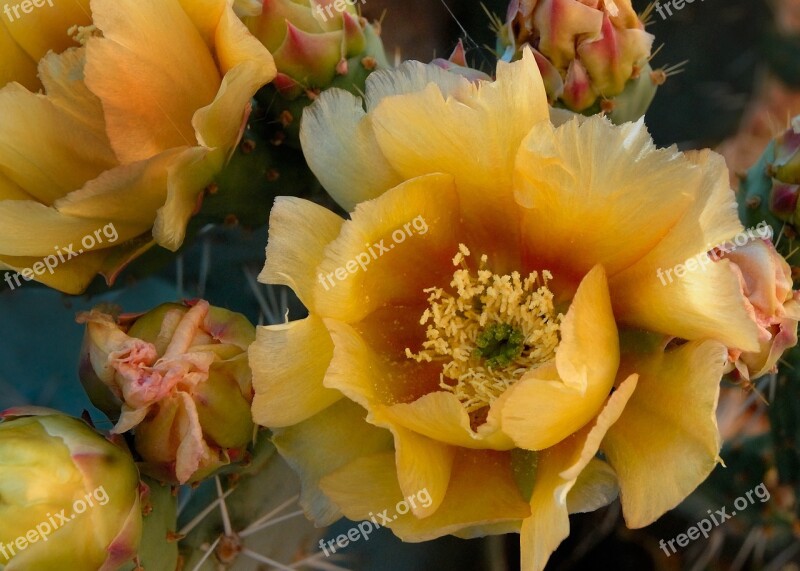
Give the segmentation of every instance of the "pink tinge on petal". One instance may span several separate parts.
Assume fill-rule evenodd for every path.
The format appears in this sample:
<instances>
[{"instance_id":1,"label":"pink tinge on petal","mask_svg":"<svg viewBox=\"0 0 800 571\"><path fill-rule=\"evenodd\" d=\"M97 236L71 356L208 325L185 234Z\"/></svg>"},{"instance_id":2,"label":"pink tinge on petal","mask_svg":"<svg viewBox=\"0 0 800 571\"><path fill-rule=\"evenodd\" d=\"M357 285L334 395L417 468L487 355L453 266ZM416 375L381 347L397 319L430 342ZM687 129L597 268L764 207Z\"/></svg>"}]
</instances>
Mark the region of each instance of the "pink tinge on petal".
<instances>
[{"instance_id":1,"label":"pink tinge on petal","mask_svg":"<svg viewBox=\"0 0 800 571\"><path fill-rule=\"evenodd\" d=\"M733 347L729 352L733 365L745 379L754 379L773 370L784 351L797 344L797 324L800 317L800 306L797 301L799 293L792 290L791 268L768 239L758 239L711 257L716 260L725 259L730 261L732 270L737 274L748 312L759 328L760 350L755 352L742 352Z\"/></svg>"},{"instance_id":2,"label":"pink tinge on petal","mask_svg":"<svg viewBox=\"0 0 800 571\"><path fill-rule=\"evenodd\" d=\"M181 440L177 451L175 473L181 483L188 481L191 477L201 466L204 460L210 460L208 448L204 440L198 414L195 403L188 394L182 392L181 397L182 401L181 410L178 414L179 431Z\"/></svg>"}]
</instances>

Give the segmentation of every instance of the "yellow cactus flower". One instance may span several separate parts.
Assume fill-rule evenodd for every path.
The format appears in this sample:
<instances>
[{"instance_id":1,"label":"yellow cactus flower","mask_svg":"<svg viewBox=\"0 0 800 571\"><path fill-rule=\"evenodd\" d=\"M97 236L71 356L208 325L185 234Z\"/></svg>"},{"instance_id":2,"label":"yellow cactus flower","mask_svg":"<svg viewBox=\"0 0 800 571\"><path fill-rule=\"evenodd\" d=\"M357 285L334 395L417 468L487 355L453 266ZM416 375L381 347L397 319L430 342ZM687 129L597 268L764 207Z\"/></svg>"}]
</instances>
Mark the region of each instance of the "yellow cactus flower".
<instances>
[{"instance_id":1,"label":"yellow cactus flower","mask_svg":"<svg viewBox=\"0 0 800 571\"><path fill-rule=\"evenodd\" d=\"M315 204L295 198L279 198L273 210L262 282L290 286L310 311L306 319L260 329L249 353L255 387L254 420L274 430L276 446L303 478L302 504L308 516L324 526L343 516L357 521L388 513L383 523L405 541L422 541L448 534L467 537L519 531L524 571L543 569L553 549L569 534L568 514L596 509L620 496L627 525L642 528L682 501L719 463L720 440L714 413L729 350L758 351L759 329L732 263L723 259L664 285L656 275L741 231L723 159L711 152L688 153L656 148L641 121L616 127L603 117L551 120L542 80L532 53L527 49L519 62L499 65L496 82L472 82L433 66L413 62L370 76L365 103L346 92L329 90L305 113L301 136L308 162L326 189L352 214L348 221ZM430 501L391 513L423 490Z\"/></svg>"},{"instance_id":2,"label":"yellow cactus flower","mask_svg":"<svg viewBox=\"0 0 800 571\"><path fill-rule=\"evenodd\" d=\"M180 246L202 190L222 168L238 142L255 92L275 76L274 62L268 50L247 31L228 0L94 0L90 2L38 2L30 15L22 12L18 21L0 24L0 43L4 59L0 75L0 102L5 114L0 126L0 266L68 293L80 293L99 272L111 282L124 264L154 243L174 251ZM44 94L30 91L39 87L34 72L37 66ZM20 285L19 276L6 276L11 288Z\"/></svg>"}]
</instances>

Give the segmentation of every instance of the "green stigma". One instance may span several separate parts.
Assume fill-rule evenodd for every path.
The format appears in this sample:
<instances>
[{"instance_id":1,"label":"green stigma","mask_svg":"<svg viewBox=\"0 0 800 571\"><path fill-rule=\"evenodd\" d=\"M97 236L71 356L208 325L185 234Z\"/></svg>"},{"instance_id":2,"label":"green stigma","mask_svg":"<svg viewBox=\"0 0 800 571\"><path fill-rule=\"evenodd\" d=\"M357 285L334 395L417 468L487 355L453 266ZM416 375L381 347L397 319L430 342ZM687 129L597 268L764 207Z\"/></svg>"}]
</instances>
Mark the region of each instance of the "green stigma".
<instances>
[{"instance_id":1,"label":"green stigma","mask_svg":"<svg viewBox=\"0 0 800 571\"><path fill-rule=\"evenodd\" d=\"M475 356L485 359L486 366L494 369L506 367L522 354L524 347L524 337L522 333L505 323L493 323L478 335L476 342L477 347L474 352Z\"/></svg>"}]
</instances>

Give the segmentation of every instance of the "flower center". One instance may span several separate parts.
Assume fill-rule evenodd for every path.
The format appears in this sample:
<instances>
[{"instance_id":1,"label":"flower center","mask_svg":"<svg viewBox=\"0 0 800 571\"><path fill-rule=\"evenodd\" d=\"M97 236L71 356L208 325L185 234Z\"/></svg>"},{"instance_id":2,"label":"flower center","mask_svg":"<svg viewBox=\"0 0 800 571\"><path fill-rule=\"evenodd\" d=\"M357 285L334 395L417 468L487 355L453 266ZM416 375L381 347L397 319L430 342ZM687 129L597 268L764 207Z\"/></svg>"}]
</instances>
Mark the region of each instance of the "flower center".
<instances>
[{"instance_id":1,"label":"flower center","mask_svg":"<svg viewBox=\"0 0 800 571\"><path fill-rule=\"evenodd\" d=\"M429 306L421 316L420 324L427 325L425 342L419 354L406 349L406 356L420 362L443 361L444 365L440 377L440 388L454 393L468 412L475 413L487 407L528 371L554 358L560 339L560 328L564 315L556 312L548 282L553 279L550 271L532 272L523 280L518 271L507 275L498 275L487 269L487 256L483 254L478 271L473 274L464 262L471 252L461 243L453 262L457 268L450 283L452 293L437 287L427 288Z\"/></svg>"}]
</instances>

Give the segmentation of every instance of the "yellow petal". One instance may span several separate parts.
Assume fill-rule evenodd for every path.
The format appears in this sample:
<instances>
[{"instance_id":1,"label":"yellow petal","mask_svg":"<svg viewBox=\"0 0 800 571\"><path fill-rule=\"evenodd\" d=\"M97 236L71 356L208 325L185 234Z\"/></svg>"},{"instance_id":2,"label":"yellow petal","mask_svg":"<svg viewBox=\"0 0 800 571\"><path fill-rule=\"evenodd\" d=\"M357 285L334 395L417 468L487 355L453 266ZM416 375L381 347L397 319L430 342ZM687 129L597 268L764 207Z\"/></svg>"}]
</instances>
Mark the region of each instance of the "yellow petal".
<instances>
[{"instance_id":1,"label":"yellow petal","mask_svg":"<svg viewBox=\"0 0 800 571\"><path fill-rule=\"evenodd\" d=\"M88 89L83 80L86 48L71 48L61 54L49 53L39 62L39 71L48 99L64 113L69 114L73 119L78 121L109 149L108 154L111 155L109 142L105 132L105 124L102 105L99 99Z\"/></svg>"},{"instance_id":2,"label":"yellow petal","mask_svg":"<svg viewBox=\"0 0 800 571\"><path fill-rule=\"evenodd\" d=\"M366 102L341 89L326 90L314 104L306 109L301 126L300 137L309 166L329 194L346 210L352 210L358 203L378 197L384 192L402 182L403 178L394 170L381 152L374 134L372 118L363 110L371 111L384 99L391 96L421 91L430 83L436 84L445 95L468 89L466 80L435 66L412 62L403 62L397 69L375 71L368 77L366 85Z\"/></svg>"},{"instance_id":3,"label":"yellow petal","mask_svg":"<svg viewBox=\"0 0 800 571\"><path fill-rule=\"evenodd\" d=\"M344 220L329 210L306 200L292 197L278 197L271 211L269 225L269 237L266 250L266 263L258 279L263 283L285 285L293 289L305 306L316 313L314 290L317 279L316 270L323 258L326 247L338 236Z\"/></svg>"},{"instance_id":4,"label":"yellow petal","mask_svg":"<svg viewBox=\"0 0 800 571\"><path fill-rule=\"evenodd\" d=\"M360 204L341 228L341 234L325 251L325 256L318 267L318 282L315 287L315 311L324 316L352 323L361 320L380 307L400 305L417 305L424 308L427 296L423 290L445 276L452 274L452 257L458 250L459 210L453 180L449 175L432 174L407 181L373 200Z\"/></svg>"},{"instance_id":5,"label":"yellow petal","mask_svg":"<svg viewBox=\"0 0 800 571\"><path fill-rule=\"evenodd\" d=\"M329 194L346 210L351 210L360 202L374 198L400 183L402 179L394 170L380 151L372 127L372 119L365 114L361 100L344 90L332 89L324 92L316 102L305 110L300 130L300 138L309 166Z\"/></svg>"},{"instance_id":6,"label":"yellow petal","mask_svg":"<svg viewBox=\"0 0 800 571\"><path fill-rule=\"evenodd\" d=\"M633 375L622 383L608 399L602 411L592 424L559 444L539 453L537 461L535 482L530 502L532 515L523 522L521 533L521 567L523 571L541 571L545 566L551 554L569 533L569 518L568 494L575 485L580 475L592 462L603 438L609 429L620 417L637 384L637 377Z\"/></svg>"},{"instance_id":7,"label":"yellow petal","mask_svg":"<svg viewBox=\"0 0 800 571\"><path fill-rule=\"evenodd\" d=\"M507 532L519 530L519 521L530 514L529 507L520 494L511 471L508 453L459 450L453 463L452 474L446 497L434 514L421 519L404 510L411 507L412 499L404 495L398 483L394 455L387 453L364 457L336 471L322 480L321 485L334 502L340 506L344 515L353 521L372 520L380 524L385 523L401 540L413 542L426 541L449 534L457 534L468 537L484 535L489 528L497 532L498 524ZM429 498L424 489L415 491L412 497L414 502L425 504ZM382 512L390 521L386 522L379 516ZM492 501L484 501L489 494Z\"/></svg>"},{"instance_id":8,"label":"yellow petal","mask_svg":"<svg viewBox=\"0 0 800 571\"><path fill-rule=\"evenodd\" d=\"M24 286L27 282L22 275L17 277L16 273L30 270L31 274L25 273L37 281L65 293L75 295L83 293L104 266L105 261L109 254L110 250L100 250L87 253L61 263L59 259L51 274L47 265L43 267L35 265L49 263L52 267L55 258L0 256L0 269L11 270L11 273L4 273L3 278L10 288L14 289Z\"/></svg>"},{"instance_id":9,"label":"yellow petal","mask_svg":"<svg viewBox=\"0 0 800 571\"><path fill-rule=\"evenodd\" d=\"M596 266L582 281L565 318L562 329L562 341L557 349L555 366L545 364L529 373L509 389L502 412L502 428L519 447L531 450L541 450L556 444L588 423L601 409L613 386L619 362L619 341L607 287L605 273L602 266Z\"/></svg>"},{"instance_id":10,"label":"yellow petal","mask_svg":"<svg viewBox=\"0 0 800 571\"><path fill-rule=\"evenodd\" d=\"M37 76L37 62L18 45L4 24L0 21L0 51L3 55L0 65L0 88L8 83L15 81L32 91L36 91L41 87Z\"/></svg>"},{"instance_id":11,"label":"yellow petal","mask_svg":"<svg viewBox=\"0 0 800 571\"><path fill-rule=\"evenodd\" d=\"M275 429L273 441L283 457L300 475L302 487L300 502L307 516L320 526L329 525L341 517L342 513L320 487L320 479L344 466L350 464L357 459L381 452L387 452L393 463L392 436L389 431L372 426L364 420L365 412L361 407L346 399L342 399L318 414L303 422L290 427Z\"/></svg>"},{"instance_id":12,"label":"yellow petal","mask_svg":"<svg viewBox=\"0 0 800 571\"><path fill-rule=\"evenodd\" d=\"M713 263L704 253L733 237L742 230L734 195L729 186L728 172L722 157L710 151L685 155L703 175L702 183L684 189L692 193L694 199L690 207L659 244L646 256L624 271L610 277L609 283L618 321L640 328L686 339L716 339L728 346L750 351L758 350L758 327L748 314L745 300L737 277L726 261ZM673 273L678 264L683 265L682 278ZM688 271L687 263L694 264L695 271Z\"/></svg>"},{"instance_id":13,"label":"yellow petal","mask_svg":"<svg viewBox=\"0 0 800 571\"><path fill-rule=\"evenodd\" d=\"M85 256L88 244L93 244L91 249L95 251L108 248L127 239L137 236L142 232L142 226L120 222L109 229L110 236L104 234L104 229L109 223L107 218L81 218L65 215L50 207L31 201L7 201L0 201L0 256L35 256L44 257L62 251L65 257ZM115 233L110 230L116 231L117 238L116 242L110 242ZM86 236L92 240L81 243Z\"/></svg>"},{"instance_id":14,"label":"yellow petal","mask_svg":"<svg viewBox=\"0 0 800 571\"><path fill-rule=\"evenodd\" d=\"M23 188L41 202L48 204L72 191L82 187L87 182L106 170L114 167L117 163L105 138L68 113L44 96L30 93L19 85L11 84L0 90L0 106L4 111L4 118L0 125L0 168L11 181Z\"/></svg>"},{"instance_id":15,"label":"yellow petal","mask_svg":"<svg viewBox=\"0 0 800 571\"><path fill-rule=\"evenodd\" d=\"M24 3L8 2L8 12L4 4L4 13L0 15L0 27L5 27L18 45L29 55L32 61L37 62L51 50L58 53L77 45L71 38L67 31L73 26L89 26L92 22L89 0L44 0L43 5L39 7L28 5L31 9L27 14L22 8ZM7 54L3 49L3 60ZM38 4L43 0L37 0Z\"/></svg>"},{"instance_id":16,"label":"yellow petal","mask_svg":"<svg viewBox=\"0 0 800 571\"><path fill-rule=\"evenodd\" d=\"M492 248L500 234L513 244L518 239L517 210L513 200L512 177L515 154L521 142L536 123L547 120L549 115L541 76L532 53L527 49L521 61L510 64L502 62L498 65L496 81L471 84L453 97L446 97L438 86L431 84L422 91L405 95L385 98L371 114L376 137L382 151L396 171L406 179L434 172L444 172L454 176L461 201L463 223L468 235L465 242L468 246L479 245L495 264L499 255ZM492 199L487 201L486 194L491 189Z\"/></svg>"},{"instance_id":17,"label":"yellow petal","mask_svg":"<svg viewBox=\"0 0 800 571\"><path fill-rule=\"evenodd\" d=\"M175 252L182 244L185 237L186 227L190 219L196 212L199 205L199 196L223 167L226 159L226 150L220 148L212 150L201 147L193 147L186 149L177 149L182 151L169 167L165 203L157 212L152 231L153 236L160 246Z\"/></svg>"},{"instance_id":18,"label":"yellow petal","mask_svg":"<svg viewBox=\"0 0 800 571\"><path fill-rule=\"evenodd\" d=\"M618 477L624 517L629 528L638 528L648 525L688 496L710 473L719 461L720 439L715 415L720 381L727 358L727 348L713 341L693 341L667 352L647 355L624 354L621 369L639 373L639 387L619 420L606 435L602 448Z\"/></svg>"},{"instance_id":19,"label":"yellow petal","mask_svg":"<svg viewBox=\"0 0 800 571\"><path fill-rule=\"evenodd\" d=\"M423 90L398 96L384 98L372 111L376 136L384 154L399 173L406 179L434 172L447 172L455 177L457 186L475 189L485 211L485 193L488 188L509 192L515 151L535 123L548 119L548 109L543 83L532 53L527 50L522 60L511 64L500 62L496 81L467 84L449 99L436 84L430 84Z\"/></svg>"},{"instance_id":20,"label":"yellow petal","mask_svg":"<svg viewBox=\"0 0 800 571\"><path fill-rule=\"evenodd\" d=\"M93 0L94 23L103 33L103 38L91 38L87 43L86 84L103 101L109 138L120 162L132 162L148 158L170 148L195 145L197 141L191 121L195 112L213 101L222 80L212 55L200 34L176 0Z\"/></svg>"},{"instance_id":21,"label":"yellow petal","mask_svg":"<svg viewBox=\"0 0 800 571\"><path fill-rule=\"evenodd\" d=\"M250 101L258 89L273 79L276 73L275 65L271 55L258 40L252 36L244 25L234 13L229 5L222 13L216 33L216 55L224 77L218 93L213 103L197 112L193 119L198 141L208 147L222 147L228 151L232 150L239 138L250 110Z\"/></svg>"},{"instance_id":22,"label":"yellow petal","mask_svg":"<svg viewBox=\"0 0 800 571\"><path fill-rule=\"evenodd\" d=\"M455 448L396 425L389 425L395 438L396 460L399 486L404 497L414 496L420 490L427 490L430 500L426 505L421 503L411 506L411 511L417 518L424 518L434 514L444 500L449 484L454 460L456 452Z\"/></svg>"},{"instance_id":23,"label":"yellow petal","mask_svg":"<svg viewBox=\"0 0 800 571\"><path fill-rule=\"evenodd\" d=\"M479 427L477 433L471 429L469 416L461 403L453 393L438 390L425 395L411 403L402 403L389 406L378 406L373 408L372 418L377 422L391 422L403 426L420 434L454 446L477 449L509 450L515 447L514 443L500 428L500 421L496 410L502 410L502 406L491 405L494 413L490 412L488 421Z\"/></svg>"},{"instance_id":24,"label":"yellow petal","mask_svg":"<svg viewBox=\"0 0 800 571\"><path fill-rule=\"evenodd\" d=\"M567 495L567 506L569 513L585 513L594 511L608 505L618 497L619 489L615 472L609 464L597 458L593 458L580 473L574 485Z\"/></svg>"},{"instance_id":25,"label":"yellow petal","mask_svg":"<svg viewBox=\"0 0 800 571\"><path fill-rule=\"evenodd\" d=\"M594 116L584 120L573 119L555 130L547 122L534 128L523 143L515 163L515 188L517 200L528 209L523 216L523 243L530 257L541 267L550 268L568 265L574 277L581 276L596 264L603 264L610 277L640 259L658 244L687 210L700 186L701 172L672 149L656 149L642 121L616 127L603 117Z\"/></svg>"},{"instance_id":26,"label":"yellow petal","mask_svg":"<svg viewBox=\"0 0 800 571\"><path fill-rule=\"evenodd\" d=\"M130 237L143 233L151 227L156 217L156 213L164 204L167 195L168 173L169 167L180 157L181 149L175 149L141 162L121 166L106 171L83 187L56 201L52 206L62 214L82 218L106 219L114 223L125 223L134 226L138 231Z\"/></svg>"},{"instance_id":27,"label":"yellow petal","mask_svg":"<svg viewBox=\"0 0 800 571\"><path fill-rule=\"evenodd\" d=\"M284 324L258 328L256 341L249 347L249 360L252 371L255 394L252 406L254 422L269 427L283 427L301 422L323 410L341 398L340 392L323 387L323 379L333 354L333 344L323 322L317 317L312 315L305 319Z\"/></svg>"}]
</instances>

